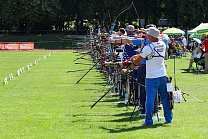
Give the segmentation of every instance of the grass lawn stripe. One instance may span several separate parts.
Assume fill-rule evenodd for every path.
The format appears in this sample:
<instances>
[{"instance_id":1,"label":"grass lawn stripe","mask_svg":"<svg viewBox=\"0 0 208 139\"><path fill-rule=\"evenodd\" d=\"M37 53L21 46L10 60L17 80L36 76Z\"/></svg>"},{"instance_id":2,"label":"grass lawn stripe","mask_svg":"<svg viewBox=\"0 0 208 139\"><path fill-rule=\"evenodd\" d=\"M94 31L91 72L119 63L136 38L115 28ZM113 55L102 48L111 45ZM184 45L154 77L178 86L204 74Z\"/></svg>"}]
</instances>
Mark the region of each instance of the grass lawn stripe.
<instances>
[{"instance_id":1,"label":"grass lawn stripe","mask_svg":"<svg viewBox=\"0 0 208 139\"><path fill-rule=\"evenodd\" d=\"M188 102L176 103L173 112L173 123L169 125L164 125L163 122L155 122L153 126L143 126L139 124L144 121L144 118L138 117L139 113L137 111L134 115L131 123L129 120L133 107L129 105L129 109L122 105L112 104L116 101L124 101L115 96L107 95L92 109L89 107L97 100L108 90L109 86L105 88L104 92L99 92L105 86L105 82L103 75L95 70L90 71L77 85L76 82L88 71L82 71L70 73L66 73L67 70L76 70L87 69L91 67L90 65L79 65L72 62L76 57L74 53L70 52L56 52L56 53L42 61L28 71L27 70L18 77L14 75L14 79L7 85L0 85L0 110L0 138L71 138L142 138L207 138L208 134L207 103L200 103L190 96L185 96ZM189 62L188 58L183 58L183 61L176 59L176 75L177 85L181 90L194 96L203 101L208 99L207 74L203 74L197 75L197 72L184 73L183 70L187 68ZM0 58L1 70L0 78L2 79L12 72L16 73L17 69L41 57L49 52L25 53L8 53L0 54ZM173 59L165 61L168 66L167 71L168 75L173 76ZM76 62L91 63L84 60L79 60ZM161 111L161 116L163 116Z\"/></svg>"}]
</instances>

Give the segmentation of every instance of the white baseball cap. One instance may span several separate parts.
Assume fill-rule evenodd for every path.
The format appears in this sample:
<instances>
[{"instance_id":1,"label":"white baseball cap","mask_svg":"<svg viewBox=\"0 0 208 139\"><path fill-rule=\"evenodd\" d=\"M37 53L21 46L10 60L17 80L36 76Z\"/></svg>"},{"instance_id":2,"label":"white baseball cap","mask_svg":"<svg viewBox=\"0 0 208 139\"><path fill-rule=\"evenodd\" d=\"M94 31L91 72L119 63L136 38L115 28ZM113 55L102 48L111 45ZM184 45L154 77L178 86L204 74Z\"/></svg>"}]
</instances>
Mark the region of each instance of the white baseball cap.
<instances>
[{"instance_id":1,"label":"white baseball cap","mask_svg":"<svg viewBox=\"0 0 208 139\"><path fill-rule=\"evenodd\" d=\"M150 27L148 30L147 34L155 38L159 39L159 36L160 32L157 28L153 27Z\"/></svg>"},{"instance_id":2,"label":"white baseball cap","mask_svg":"<svg viewBox=\"0 0 208 139\"><path fill-rule=\"evenodd\" d=\"M135 29L133 25L127 25L125 30L128 31L135 31Z\"/></svg>"}]
</instances>

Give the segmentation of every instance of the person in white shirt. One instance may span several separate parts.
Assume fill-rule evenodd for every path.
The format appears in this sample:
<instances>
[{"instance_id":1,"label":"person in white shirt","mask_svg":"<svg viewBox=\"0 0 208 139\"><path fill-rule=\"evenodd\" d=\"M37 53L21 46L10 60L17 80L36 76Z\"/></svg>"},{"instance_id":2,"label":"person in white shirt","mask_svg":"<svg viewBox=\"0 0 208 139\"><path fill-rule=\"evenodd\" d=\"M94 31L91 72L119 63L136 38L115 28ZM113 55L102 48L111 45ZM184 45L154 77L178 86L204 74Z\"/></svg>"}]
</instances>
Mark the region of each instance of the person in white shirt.
<instances>
[{"instance_id":1,"label":"person in white shirt","mask_svg":"<svg viewBox=\"0 0 208 139\"><path fill-rule=\"evenodd\" d=\"M199 45L196 49L197 55L195 58L190 59L188 70L187 68L185 71L189 72L191 67L192 67L192 63L195 62L197 62L204 57L204 53L205 49L204 47Z\"/></svg>"},{"instance_id":2,"label":"person in white shirt","mask_svg":"<svg viewBox=\"0 0 208 139\"><path fill-rule=\"evenodd\" d=\"M181 36L182 40L182 51L185 52L186 52L187 44L186 38L183 36ZM186 56L186 53L183 54Z\"/></svg>"},{"instance_id":3,"label":"person in white shirt","mask_svg":"<svg viewBox=\"0 0 208 139\"><path fill-rule=\"evenodd\" d=\"M126 74L129 70L133 69L144 59L146 59L146 114L145 121L141 124L144 125L152 125L153 123L152 117L153 115L154 105L154 101L158 91L161 95L161 98L163 106L165 121L165 123L172 123L172 110L170 110L169 98L168 96L167 87L166 70L164 62L164 59L166 48L165 42L159 41L159 35L160 31L156 28L151 26L148 30L147 35L148 39L151 43L143 48L142 52L138 55L134 55L131 59L133 60L133 63L126 69L122 69L121 72L122 74Z\"/></svg>"}]
</instances>

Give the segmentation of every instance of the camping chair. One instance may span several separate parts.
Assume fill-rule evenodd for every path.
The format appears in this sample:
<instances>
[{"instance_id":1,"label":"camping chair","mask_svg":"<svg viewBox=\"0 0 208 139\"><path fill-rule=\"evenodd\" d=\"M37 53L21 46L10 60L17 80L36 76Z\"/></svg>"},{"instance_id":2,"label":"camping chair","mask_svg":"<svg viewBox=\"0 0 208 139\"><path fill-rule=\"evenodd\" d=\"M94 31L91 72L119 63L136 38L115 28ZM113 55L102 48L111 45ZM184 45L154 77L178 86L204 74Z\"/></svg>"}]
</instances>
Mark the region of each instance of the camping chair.
<instances>
[{"instance_id":1,"label":"camping chair","mask_svg":"<svg viewBox=\"0 0 208 139\"><path fill-rule=\"evenodd\" d=\"M204 54L204 50L202 50L202 54L200 58L197 60L198 59L195 60L196 66L196 70L197 68L198 72L204 71L205 67L205 63ZM193 70L194 72L194 67ZM192 67L193 67L193 66L192 65Z\"/></svg>"}]
</instances>

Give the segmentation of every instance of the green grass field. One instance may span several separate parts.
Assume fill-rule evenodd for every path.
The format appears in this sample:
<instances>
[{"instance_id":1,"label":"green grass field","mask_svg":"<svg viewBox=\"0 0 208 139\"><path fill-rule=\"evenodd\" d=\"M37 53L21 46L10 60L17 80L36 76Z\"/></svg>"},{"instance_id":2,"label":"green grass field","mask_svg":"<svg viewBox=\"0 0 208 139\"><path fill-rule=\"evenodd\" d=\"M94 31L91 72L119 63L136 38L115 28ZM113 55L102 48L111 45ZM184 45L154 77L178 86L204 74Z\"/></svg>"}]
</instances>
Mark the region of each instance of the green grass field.
<instances>
[{"instance_id":1,"label":"green grass field","mask_svg":"<svg viewBox=\"0 0 208 139\"><path fill-rule=\"evenodd\" d=\"M173 111L173 124L163 125L164 121L154 122L154 126L142 126L141 123L145 119L138 116L140 112L136 112L130 123L129 119L133 110L134 106L129 106L128 109L122 104L113 104L113 102L122 101L118 96L107 95L92 109L89 107L97 100L108 90L109 86L105 87L104 91L102 92L106 82L103 75L95 70L90 71L77 85L76 82L88 71L83 71L66 73L67 70L73 70L90 69L90 65L74 65L72 61L76 58L76 54L71 52L56 52L49 57L49 52L14 52L10 53L0 53L0 79L2 82L0 85L0 139L32 138L35 139L47 139L78 138L82 139L84 138L115 139L120 138L124 139L135 138L197 138L208 139L208 102L200 103L192 97L185 95L187 102L175 103L175 107ZM176 76L177 86L184 92L194 96L203 101L208 101L208 80L208 74L202 74L198 75L196 71L187 73L183 71L188 67L189 57L188 58L176 59ZM173 59L165 61L168 66L167 71L168 75L174 77L173 70ZM32 63L40 57L43 59L43 55L47 55L46 60L42 60L36 65L27 70L26 67L30 62ZM3 85L3 78L8 77L10 73L13 73L15 79L8 81L8 85ZM25 72L18 76L15 74L20 67L25 67ZM79 60L76 62L90 63L89 61ZM163 116L162 111L159 116Z\"/></svg>"}]
</instances>

